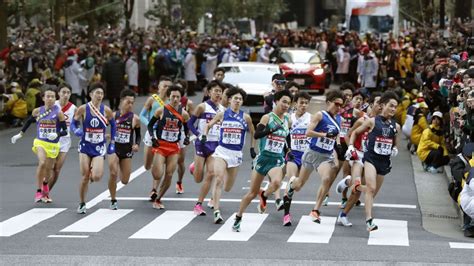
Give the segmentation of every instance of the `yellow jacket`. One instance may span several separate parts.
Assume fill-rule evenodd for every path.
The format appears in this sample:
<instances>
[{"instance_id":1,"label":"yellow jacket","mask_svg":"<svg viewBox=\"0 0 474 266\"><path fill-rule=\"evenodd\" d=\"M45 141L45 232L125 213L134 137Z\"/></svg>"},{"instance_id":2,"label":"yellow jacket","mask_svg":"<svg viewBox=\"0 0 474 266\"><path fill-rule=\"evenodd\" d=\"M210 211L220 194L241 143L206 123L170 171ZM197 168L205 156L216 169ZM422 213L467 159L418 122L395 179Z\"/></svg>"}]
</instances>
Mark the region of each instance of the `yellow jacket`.
<instances>
[{"instance_id":1,"label":"yellow jacket","mask_svg":"<svg viewBox=\"0 0 474 266\"><path fill-rule=\"evenodd\" d=\"M420 114L419 113L420 117L417 123L413 125L411 133L411 138L410 136L411 143L416 144L414 145L418 146L422 135L423 131L429 127L428 123L424 115Z\"/></svg>"},{"instance_id":2,"label":"yellow jacket","mask_svg":"<svg viewBox=\"0 0 474 266\"><path fill-rule=\"evenodd\" d=\"M444 156L448 156L448 152L445 145L444 136L443 134L439 135L435 134L432 129L436 130L440 130L441 129L430 124L429 128L425 129L422 134L421 137L417 150L417 154L421 161L425 161L430 151L438 149L440 146L443 147L443 154Z\"/></svg>"},{"instance_id":3,"label":"yellow jacket","mask_svg":"<svg viewBox=\"0 0 474 266\"><path fill-rule=\"evenodd\" d=\"M25 100L21 97L19 97L15 92L10 99L8 101L5 106L5 110L12 115L18 118L22 119L26 118L28 114L27 109L27 104Z\"/></svg>"}]
</instances>

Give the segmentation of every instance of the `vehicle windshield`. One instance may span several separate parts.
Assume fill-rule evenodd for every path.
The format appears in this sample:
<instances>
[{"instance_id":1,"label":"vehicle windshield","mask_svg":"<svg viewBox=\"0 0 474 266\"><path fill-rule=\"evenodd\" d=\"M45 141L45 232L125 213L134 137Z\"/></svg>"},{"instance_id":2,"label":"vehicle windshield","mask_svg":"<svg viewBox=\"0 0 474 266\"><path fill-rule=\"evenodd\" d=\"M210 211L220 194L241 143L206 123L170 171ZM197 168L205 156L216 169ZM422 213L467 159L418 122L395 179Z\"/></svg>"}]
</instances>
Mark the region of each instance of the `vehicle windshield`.
<instances>
[{"instance_id":1,"label":"vehicle windshield","mask_svg":"<svg viewBox=\"0 0 474 266\"><path fill-rule=\"evenodd\" d=\"M319 56L315 50L296 50L294 51L288 51L285 53L289 55L288 56L290 60L286 60L287 62L296 63L303 63L318 64L322 63Z\"/></svg>"}]
</instances>

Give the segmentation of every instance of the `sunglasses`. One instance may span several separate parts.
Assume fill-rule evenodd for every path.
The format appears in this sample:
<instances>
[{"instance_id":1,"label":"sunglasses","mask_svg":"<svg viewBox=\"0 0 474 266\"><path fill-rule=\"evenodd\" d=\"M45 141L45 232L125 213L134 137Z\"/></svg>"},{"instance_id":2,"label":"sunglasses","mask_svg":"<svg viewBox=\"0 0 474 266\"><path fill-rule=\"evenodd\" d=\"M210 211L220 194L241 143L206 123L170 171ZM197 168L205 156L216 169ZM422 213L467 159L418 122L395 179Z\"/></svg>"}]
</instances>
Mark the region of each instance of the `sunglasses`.
<instances>
[{"instance_id":1,"label":"sunglasses","mask_svg":"<svg viewBox=\"0 0 474 266\"><path fill-rule=\"evenodd\" d=\"M336 107L342 107L343 105L343 103L337 102L333 102Z\"/></svg>"},{"instance_id":2,"label":"sunglasses","mask_svg":"<svg viewBox=\"0 0 474 266\"><path fill-rule=\"evenodd\" d=\"M288 82L286 80L275 80L276 85L284 85Z\"/></svg>"}]
</instances>

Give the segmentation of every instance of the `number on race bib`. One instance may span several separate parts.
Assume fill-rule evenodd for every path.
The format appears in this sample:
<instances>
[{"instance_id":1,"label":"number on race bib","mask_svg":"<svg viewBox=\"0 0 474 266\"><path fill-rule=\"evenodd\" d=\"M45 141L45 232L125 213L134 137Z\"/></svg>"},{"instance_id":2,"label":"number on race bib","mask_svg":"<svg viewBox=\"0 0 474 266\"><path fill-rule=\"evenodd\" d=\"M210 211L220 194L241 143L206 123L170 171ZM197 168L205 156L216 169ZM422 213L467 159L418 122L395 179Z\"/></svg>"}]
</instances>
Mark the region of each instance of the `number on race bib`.
<instances>
[{"instance_id":1,"label":"number on race bib","mask_svg":"<svg viewBox=\"0 0 474 266\"><path fill-rule=\"evenodd\" d=\"M285 138L281 136L269 135L267 138L265 145L265 150L274 153L282 153L285 145Z\"/></svg>"},{"instance_id":2,"label":"number on race bib","mask_svg":"<svg viewBox=\"0 0 474 266\"><path fill-rule=\"evenodd\" d=\"M328 151L332 151L334 147L335 141L334 139L327 138L323 137L325 138L318 138L317 142L316 143L316 147L318 147L324 150Z\"/></svg>"},{"instance_id":3,"label":"number on race bib","mask_svg":"<svg viewBox=\"0 0 474 266\"><path fill-rule=\"evenodd\" d=\"M161 139L162 139L169 142L174 142L178 141L178 139L179 131L162 130Z\"/></svg>"},{"instance_id":4,"label":"number on race bib","mask_svg":"<svg viewBox=\"0 0 474 266\"><path fill-rule=\"evenodd\" d=\"M307 138L305 134L292 134L291 137L291 150L304 152L306 149L308 145L308 143Z\"/></svg>"},{"instance_id":5,"label":"number on race bib","mask_svg":"<svg viewBox=\"0 0 474 266\"><path fill-rule=\"evenodd\" d=\"M393 140L389 138L380 137L376 137L375 139L374 148L374 152L380 155L390 155L392 151L392 146Z\"/></svg>"}]
</instances>

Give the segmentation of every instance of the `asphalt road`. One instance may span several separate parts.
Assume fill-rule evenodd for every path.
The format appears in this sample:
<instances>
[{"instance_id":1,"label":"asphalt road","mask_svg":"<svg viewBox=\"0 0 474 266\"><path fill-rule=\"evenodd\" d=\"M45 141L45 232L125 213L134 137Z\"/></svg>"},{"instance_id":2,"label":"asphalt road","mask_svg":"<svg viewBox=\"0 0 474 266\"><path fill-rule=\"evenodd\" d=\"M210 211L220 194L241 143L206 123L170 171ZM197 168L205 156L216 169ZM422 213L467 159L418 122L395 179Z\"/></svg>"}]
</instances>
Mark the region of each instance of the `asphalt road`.
<instances>
[{"instance_id":1,"label":"asphalt road","mask_svg":"<svg viewBox=\"0 0 474 266\"><path fill-rule=\"evenodd\" d=\"M90 185L88 196L88 211L86 215L75 214L79 199L78 193L80 178L77 148L78 138L74 139L60 178L51 194L54 202L49 204L33 203L35 188L34 177L37 161L31 150L34 128L30 129L16 145L10 144L10 137L17 133L13 128L0 132L1 151L0 156L0 264L179 264L310 264L317 263L328 264L445 263L468 264L473 262L473 243L463 244L458 248L452 239L435 235L424 230L414 178L411 157L405 149L400 149L400 155L394 159L392 172L388 175L376 201L374 212L380 230L369 234L365 228L363 207L355 207L349 217L354 227L346 228L335 224L340 197L332 186L329 206L321 208L323 224L319 225L309 221L307 216L314 203L316 191L320 182L315 172L301 192L296 194L292 208L293 227L282 227L282 213L276 211L274 205L270 204L266 214L257 214L257 203L252 203L244 215L241 233L231 232L229 226L249 183L251 172L251 160L248 148L249 138L244 152L244 162L239 171L238 177L231 192L223 194L222 215L227 222L222 225L212 224L212 210L206 209L208 216L196 217L191 213L200 188L187 172L185 176L184 183L185 194L175 195L174 182L163 201L166 210L155 210L147 200L152 180L151 174L142 170L143 161L142 148L133 158L134 180L118 191L119 211L110 211L107 186L108 169L101 181ZM194 150L192 146L187 150L186 165L191 164ZM322 98L316 96L312 110L320 108ZM135 108L138 112L146 98L138 98Z\"/></svg>"}]
</instances>

